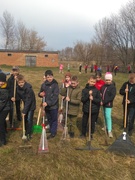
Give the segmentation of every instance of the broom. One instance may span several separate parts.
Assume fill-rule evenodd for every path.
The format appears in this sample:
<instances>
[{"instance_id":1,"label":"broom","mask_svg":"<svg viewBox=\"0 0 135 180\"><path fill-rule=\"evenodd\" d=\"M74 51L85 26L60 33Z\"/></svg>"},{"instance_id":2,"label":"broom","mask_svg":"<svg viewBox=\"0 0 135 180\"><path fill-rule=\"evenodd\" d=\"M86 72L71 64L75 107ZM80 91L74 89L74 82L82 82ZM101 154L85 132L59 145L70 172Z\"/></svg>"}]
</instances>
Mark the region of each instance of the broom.
<instances>
[{"instance_id":1,"label":"broom","mask_svg":"<svg viewBox=\"0 0 135 180\"><path fill-rule=\"evenodd\" d=\"M42 105L40 105L40 106L37 119L37 124L33 126L33 133L41 133L42 131L42 126L40 125L39 124L40 117L41 113Z\"/></svg>"}]
</instances>

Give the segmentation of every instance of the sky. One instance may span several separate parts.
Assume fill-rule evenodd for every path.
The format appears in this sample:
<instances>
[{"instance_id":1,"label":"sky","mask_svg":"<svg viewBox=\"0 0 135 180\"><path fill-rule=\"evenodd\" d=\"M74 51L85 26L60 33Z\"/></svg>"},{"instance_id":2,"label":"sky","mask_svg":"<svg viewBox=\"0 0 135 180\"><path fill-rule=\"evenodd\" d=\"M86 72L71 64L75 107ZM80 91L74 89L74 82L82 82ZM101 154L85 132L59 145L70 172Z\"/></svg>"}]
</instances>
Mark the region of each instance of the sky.
<instances>
[{"instance_id":1,"label":"sky","mask_svg":"<svg viewBox=\"0 0 135 180\"><path fill-rule=\"evenodd\" d=\"M54 51L61 50L67 47L73 47L79 41L86 42L90 42L94 35L94 25L105 17L109 17L113 14L119 13L120 8L126 4L130 0L1 0L0 13L0 17L2 17L4 11L8 11L14 18L15 22L22 21L27 29L33 29L37 31L39 36L44 37L44 41L48 44L47 45L44 50L52 50Z\"/></svg>"}]
</instances>

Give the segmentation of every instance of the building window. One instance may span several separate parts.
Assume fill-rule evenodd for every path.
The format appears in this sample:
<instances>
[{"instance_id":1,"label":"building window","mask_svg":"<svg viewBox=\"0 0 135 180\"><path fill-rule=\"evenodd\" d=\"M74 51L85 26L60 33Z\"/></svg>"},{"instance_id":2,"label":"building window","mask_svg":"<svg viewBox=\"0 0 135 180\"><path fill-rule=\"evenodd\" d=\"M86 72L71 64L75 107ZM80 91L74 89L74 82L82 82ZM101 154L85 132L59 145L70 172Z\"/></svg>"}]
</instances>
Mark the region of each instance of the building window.
<instances>
[{"instance_id":1,"label":"building window","mask_svg":"<svg viewBox=\"0 0 135 180\"><path fill-rule=\"evenodd\" d=\"M6 54L9 56L12 56L12 54L10 53Z\"/></svg>"},{"instance_id":2,"label":"building window","mask_svg":"<svg viewBox=\"0 0 135 180\"><path fill-rule=\"evenodd\" d=\"M48 57L47 53L45 56L46 57Z\"/></svg>"}]
</instances>

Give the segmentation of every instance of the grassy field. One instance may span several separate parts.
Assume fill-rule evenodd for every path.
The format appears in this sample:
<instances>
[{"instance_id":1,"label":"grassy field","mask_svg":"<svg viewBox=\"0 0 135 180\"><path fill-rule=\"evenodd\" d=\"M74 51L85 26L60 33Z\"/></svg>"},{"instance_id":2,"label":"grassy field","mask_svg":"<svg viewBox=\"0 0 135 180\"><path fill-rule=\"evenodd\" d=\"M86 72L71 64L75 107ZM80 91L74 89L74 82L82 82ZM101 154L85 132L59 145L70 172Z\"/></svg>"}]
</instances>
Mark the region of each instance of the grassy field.
<instances>
[{"instance_id":1,"label":"grassy field","mask_svg":"<svg viewBox=\"0 0 135 180\"><path fill-rule=\"evenodd\" d=\"M102 150L96 151L78 151L74 149L77 147L82 147L86 145L86 141L78 138L79 132L76 132L76 137L67 142L63 143L60 140L63 132L58 131L58 135L55 138L48 141L49 153L37 154L37 150L39 145L41 134L33 134L33 138L30 142L32 146L32 149L26 149L24 150L18 147L22 144L22 131L8 131L7 138L8 142L6 146L0 148L0 179L11 179L19 180L23 179L27 180L32 179L38 180L42 179L49 180L115 180L135 180L135 159L127 156L119 156L115 154L106 151L109 146L104 146L105 142L105 137L104 133L101 129L103 125L103 119L101 111L100 113L99 122L96 126L96 131L94 135L94 138L91 143L92 146L98 148L102 148ZM117 89L117 93L116 97L114 101L113 114L113 131L114 137L111 139L107 139L110 145L124 132L120 128L122 124L122 98L119 94L119 90L121 86L128 78L128 74L118 73L114 78L116 85ZM36 123L36 120L40 102L41 102L37 95L41 85L42 81L43 74L47 68L31 68L21 67L19 72L25 76L27 81L32 84L34 90L36 95L37 103L37 108L35 112L34 120ZM90 74L89 71L87 74L83 73L81 75L78 73L78 69L72 68L71 71L72 75L78 75L81 87L84 88ZM53 70L55 79L60 83L65 75L58 73L58 68L50 68ZM2 66L3 71L11 71L11 67ZM79 119L79 124L81 124L81 120L82 112L80 107ZM134 132L132 138L131 136L131 140L134 144L135 142Z\"/></svg>"}]
</instances>

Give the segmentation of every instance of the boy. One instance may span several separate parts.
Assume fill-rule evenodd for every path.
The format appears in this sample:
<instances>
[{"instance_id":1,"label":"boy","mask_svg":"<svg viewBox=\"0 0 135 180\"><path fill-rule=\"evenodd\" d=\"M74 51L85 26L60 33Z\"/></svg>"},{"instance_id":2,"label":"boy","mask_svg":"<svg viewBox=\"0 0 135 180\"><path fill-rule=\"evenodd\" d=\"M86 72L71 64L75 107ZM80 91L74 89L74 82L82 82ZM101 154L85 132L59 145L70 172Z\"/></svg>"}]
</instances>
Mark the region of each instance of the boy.
<instances>
[{"instance_id":1,"label":"boy","mask_svg":"<svg viewBox=\"0 0 135 180\"><path fill-rule=\"evenodd\" d=\"M25 126L26 132L26 133L28 140L31 139L32 131L33 121L34 111L36 108L36 101L34 92L31 85L25 81L24 76L20 74L20 75L17 76L17 84L18 82L17 91L17 95L18 93L20 100L21 98L24 104L24 107L22 111L22 116L24 116L25 120L26 128ZM14 98L13 100L15 100Z\"/></svg>"},{"instance_id":2,"label":"boy","mask_svg":"<svg viewBox=\"0 0 135 180\"><path fill-rule=\"evenodd\" d=\"M62 89L60 95L61 93L61 95L66 97L65 100L68 101L68 111L67 115L68 129L69 132L68 132L71 138L75 137L74 136L75 124L76 124L77 116L79 112L79 108L81 101L81 88L79 86L79 82L77 76L73 76L71 79L71 85L69 85L68 90L68 95L66 98L67 93L67 89L66 87Z\"/></svg>"},{"instance_id":3,"label":"boy","mask_svg":"<svg viewBox=\"0 0 135 180\"><path fill-rule=\"evenodd\" d=\"M125 106L126 92L128 92L127 108L127 115L128 119L127 117L128 133L130 137L132 134L134 124L135 112L135 73L130 73L129 76L129 80L124 83L120 89L119 93L122 95L123 95L123 103L122 101L123 107L123 112L125 115ZM128 88L126 88L126 85L128 85Z\"/></svg>"},{"instance_id":4,"label":"boy","mask_svg":"<svg viewBox=\"0 0 135 180\"><path fill-rule=\"evenodd\" d=\"M88 81L88 85L87 83L86 86L82 91L82 96L81 100L83 104L83 109L82 126L82 135L81 133L80 138L85 138L86 136L88 122L89 116L89 112L90 114L89 110L90 100L92 101L92 105L90 111L91 109L91 138L93 138L93 134L95 130L95 123L97 116L97 114L99 110L101 98L99 90L95 87L96 81L96 76L92 75L91 75Z\"/></svg>"},{"instance_id":5,"label":"boy","mask_svg":"<svg viewBox=\"0 0 135 180\"><path fill-rule=\"evenodd\" d=\"M40 92L38 93L39 97L45 97L45 102L43 102L43 107L44 105L45 109L46 116L50 126L50 130L51 134L46 138L49 139L50 139L55 137L57 133L57 129L58 113L58 106L59 98L58 100L59 93L59 89L57 81L55 80L53 76L53 72L51 70L47 70L45 73L46 80L41 86Z\"/></svg>"},{"instance_id":6,"label":"boy","mask_svg":"<svg viewBox=\"0 0 135 180\"><path fill-rule=\"evenodd\" d=\"M112 113L113 101L116 95L116 88L113 82L112 83L112 78L113 78L111 73L109 72L108 71L105 75L105 85L103 85L100 91L102 96L101 104L103 107L104 114L106 127L108 132L108 136L111 138L113 137L112 130L112 119L111 115Z\"/></svg>"},{"instance_id":7,"label":"boy","mask_svg":"<svg viewBox=\"0 0 135 180\"><path fill-rule=\"evenodd\" d=\"M6 117L9 112L10 108L9 97L9 92L7 86L6 79L6 75L4 73L0 73L0 148L2 145L6 145L6 125L5 127L6 121Z\"/></svg>"},{"instance_id":8,"label":"boy","mask_svg":"<svg viewBox=\"0 0 135 180\"><path fill-rule=\"evenodd\" d=\"M9 113L9 117L10 127L12 127L12 123L14 122L12 122L14 117L13 116L13 99L15 98L16 99L15 102L16 109L17 119L19 121L21 121L22 118L21 115L20 105L21 101L18 95L17 96L17 91L16 93L14 98L14 89L14 88L17 89L17 85L18 87L17 82L15 87L15 83L17 76L18 74L19 76L19 67L15 66L13 66L12 71L12 73L8 80L8 85L9 89L10 99L11 101L10 102L11 108Z\"/></svg>"}]
</instances>

